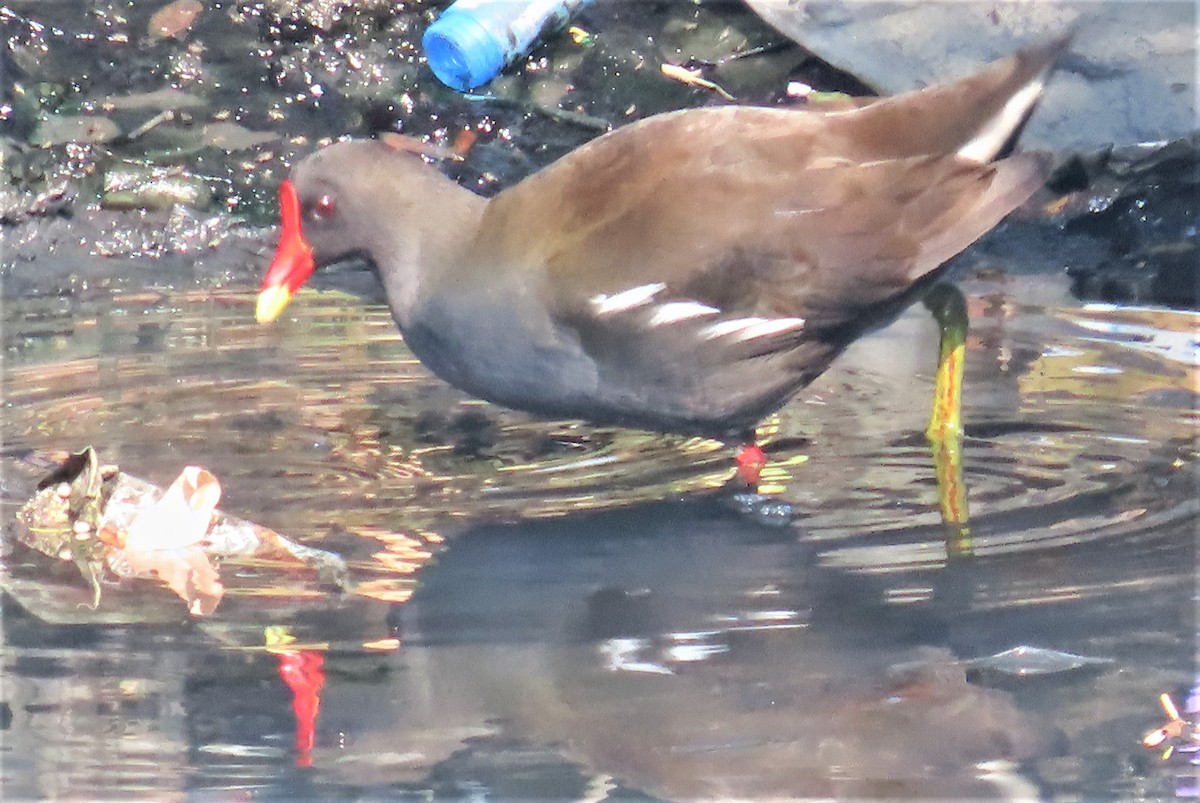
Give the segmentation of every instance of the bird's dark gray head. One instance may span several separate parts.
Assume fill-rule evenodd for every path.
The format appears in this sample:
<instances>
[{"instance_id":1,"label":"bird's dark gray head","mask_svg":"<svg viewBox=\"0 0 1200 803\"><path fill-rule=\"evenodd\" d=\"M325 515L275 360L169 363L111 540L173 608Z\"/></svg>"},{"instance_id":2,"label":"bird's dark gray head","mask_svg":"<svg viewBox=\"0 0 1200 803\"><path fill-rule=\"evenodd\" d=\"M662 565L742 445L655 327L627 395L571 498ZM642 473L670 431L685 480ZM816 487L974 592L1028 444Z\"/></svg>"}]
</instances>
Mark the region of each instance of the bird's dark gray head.
<instances>
[{"instance_id":1,"label":"bird's dark gray head","mask_svg":"<svg viewBox=\"0 0 1200 803\"><path fill-rule=\"evenodd\" d=\"M280 187L281 236L278 248L261 287L256 316L261 323L275 319L314 269L357 257L365 258L380 271L403 271L415 261L424 233L434 225L451 225L445 207L472 195L443 176L421 156L386 140L350 140L333 144L301 160Z\"/></svg>"}]
</instances>

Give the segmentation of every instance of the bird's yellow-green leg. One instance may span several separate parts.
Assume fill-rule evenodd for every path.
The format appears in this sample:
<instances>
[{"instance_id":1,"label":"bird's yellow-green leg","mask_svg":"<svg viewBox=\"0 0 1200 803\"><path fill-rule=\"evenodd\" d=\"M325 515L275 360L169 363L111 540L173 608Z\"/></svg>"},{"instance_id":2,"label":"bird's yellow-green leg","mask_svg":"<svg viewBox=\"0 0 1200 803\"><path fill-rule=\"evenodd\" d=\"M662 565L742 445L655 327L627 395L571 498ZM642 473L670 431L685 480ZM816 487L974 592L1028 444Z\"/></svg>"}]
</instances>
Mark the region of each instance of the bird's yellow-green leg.
<instances>
[{"instance_id":1,"label":"bird's yellow-green leg","mask_svg":"<svg viewBox=\"0 0 1200 803\"><path fill-rule=\"evenodd\" d=\"M923 301L939 325L940 337L939 354L931 416L926 432L934 458L940 511L947 538L947 552L952 556L969 555L972 551L966 490L963 480L962 459L962 438L963 432L961 416L963 371L968 323L966 300L958 288L949 284L939 284L928 293Z\"/></svg>"}]
</instances>

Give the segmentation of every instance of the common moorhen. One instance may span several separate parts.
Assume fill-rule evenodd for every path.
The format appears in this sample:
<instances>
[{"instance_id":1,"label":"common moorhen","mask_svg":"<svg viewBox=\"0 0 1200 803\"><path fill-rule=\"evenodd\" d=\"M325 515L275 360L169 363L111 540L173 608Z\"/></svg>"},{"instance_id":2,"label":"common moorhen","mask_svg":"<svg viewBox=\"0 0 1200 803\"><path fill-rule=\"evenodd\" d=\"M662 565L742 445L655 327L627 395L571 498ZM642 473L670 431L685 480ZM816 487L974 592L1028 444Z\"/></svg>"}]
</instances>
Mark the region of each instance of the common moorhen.
<instances>
[{"instance_id":1,"label":"common moorhen","mask_svg":"<svg viewBox=\"0 0 1200 803\"><path fill-rule=\"evenodd\" d=\"M597 138L488 200L456 185L423 158L382 139L338 142L302 160L280 187L282 237L258 298L257 319L274 320L315 267L359 256L375 265L395 319L412 351L438 376L475 396L536 414L727 439L752 437L753 426L827 369L833 359L862 333L887 323L932 286L946 262L978 239L1043 184L1044 160L1033 154L1008 155L1069 36L1024 50L965 79L835 112L727 106L658 114Z\"/></svg>"}]
</instances>

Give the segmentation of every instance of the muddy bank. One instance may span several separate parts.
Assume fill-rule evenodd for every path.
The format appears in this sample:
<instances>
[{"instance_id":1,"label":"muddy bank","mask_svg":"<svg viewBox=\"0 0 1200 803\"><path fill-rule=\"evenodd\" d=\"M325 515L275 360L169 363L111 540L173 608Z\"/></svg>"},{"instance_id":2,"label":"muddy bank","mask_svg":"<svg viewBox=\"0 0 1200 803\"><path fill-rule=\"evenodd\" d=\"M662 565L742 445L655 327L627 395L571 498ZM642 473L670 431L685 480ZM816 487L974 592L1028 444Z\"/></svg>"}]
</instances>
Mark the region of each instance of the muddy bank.
<instances>
[{"instance_id":1,"label":"muddy bank","mask_svg":"<svg viewBox=\"0 0 1200 803\"><path fill-rule=\"evenodd\" d=\"M334 137L396 130L456 150L465 158L444 167L457 181L490 195L608 129L672 108L726 103L799 104L789 85L859 95L871 92L867 61L859 78L852 61L837 70L768 25L742 3L662 4L597 2L576 19L576 32L551 37L518 66L474 94L462 95L439 84L421 58L418 38L443 4L374 0L195 2L78 4L24 0L0 8L7 54L0 118L0 152L8 179L0 188L0 269L6 295L71 294L105 286L254 285L273 237L276 186L294 160ZM1164 147L1127 144L1059 155L1060 167L1046 194L960 260L1015 271L1068 272L1080 298L1195 306L1197 293L1197 142L1194 137ZM669 79L660 70L665 63L695 69L734 98ZM371 295L375 284L357 271L322 281ZM934 80L946 65L929 65Z\"/></svg>"}]
</instances>

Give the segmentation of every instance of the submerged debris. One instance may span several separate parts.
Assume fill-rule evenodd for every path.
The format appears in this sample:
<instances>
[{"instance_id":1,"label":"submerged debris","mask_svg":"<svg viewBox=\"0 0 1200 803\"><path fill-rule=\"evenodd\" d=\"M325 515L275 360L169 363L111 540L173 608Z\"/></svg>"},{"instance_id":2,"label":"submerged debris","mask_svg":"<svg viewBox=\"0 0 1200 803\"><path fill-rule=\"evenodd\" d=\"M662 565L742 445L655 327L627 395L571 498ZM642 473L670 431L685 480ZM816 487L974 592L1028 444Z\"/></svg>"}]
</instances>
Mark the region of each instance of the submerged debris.
<instances>
[{"instance_id":1,"label":"submerged debris","mask_svg":"<svg viewBox=\"0 0 1200 803\"><path fill-rule=\"evenodd\" d=\"M117 471L113 466L101 467L95 451L90 447L72 456L55 471L42 480L34 497L18 511L18 541L50 557L65 561L73 561L93 591L92 608L98 606L101 595L100 578L103 571L103 544L99 537L101 513L111 494Z\"/></svg>"},{"instance_id":2,"label":"submerged debris","mask_svg":"<svg viewBox=\"0 0 1200 803\"><path fill-rule=\"evenodd\" d=\"M209 560L233 557L289 557L319 572L322 581L346 590L350 582L344 561L335 554L297 544L268 529L215 511L221 488L214 475L198 467L188 467L167 491L120 471L116 466L102 465L95 451L89 446L69 458L39 484L36 494L16 513L18 542L56 560L73 562L92 590L92 609L101 605L102 583L158 577L186 602L192 615L208 615L214 611L224 591L218 571Z\"/></svg>"}]
</instances>

